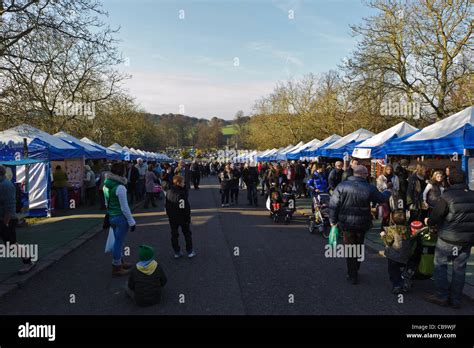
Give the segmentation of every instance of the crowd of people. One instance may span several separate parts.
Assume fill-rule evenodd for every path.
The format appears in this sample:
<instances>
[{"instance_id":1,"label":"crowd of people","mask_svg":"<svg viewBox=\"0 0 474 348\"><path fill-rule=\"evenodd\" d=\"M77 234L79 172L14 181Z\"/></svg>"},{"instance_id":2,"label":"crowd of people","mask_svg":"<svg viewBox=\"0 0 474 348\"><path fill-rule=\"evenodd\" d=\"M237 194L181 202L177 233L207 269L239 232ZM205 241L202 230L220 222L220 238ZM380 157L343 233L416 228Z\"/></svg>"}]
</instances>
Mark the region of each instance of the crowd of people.
<instances>
[{"instance_id":1,"label":"crowd of people","mask_svg":"<svg viewBox=\"0 0 474 348\"><path fill-rule=\"evenodd\" d=\"M348 162L336 161L332 163L297 161L284 161L277 163L237 163L213 161L203 161L168 163L147 163L139 158L136 163L121 161L110 163L90 162L85 166L84 177L85 203L94 206L98 194L101 209L106 210L104 227L110 227L114 241L112 252L112 276L131 275L126 291L142 304L157 303L146 295L167 282L162 268L157 266L152 246L144 245L140 247L140 261L135 266L124 261L124 243L129 231L135 231L136 224L129 205L143 202L143 208L156 207L156 200L165 198L164 206L169 219L172 248L176 259L184 256L179 243L179 229L184 236L188 259L196 256L191 234L191 209L188 198L190 189L199 190L201 177L215 176L220 184L221 206L239 205L239 192L245 189L247 205L257 207L261 196L266 200L274 189L293 193L296 198L314 197L323 193L330 195L329 208L329 225L340 230L344 245L363 245L366 234L376 218L381 219L381 237L385 245L385 252L388 262L388 273L394 294L409 292L413 284L413 278L419 266L423 248L422 235L416 233L424 228L435 234L433 278L436 292L424 298L429 301L444 306L460 307L467 263L474 241L474 192L469 190L464 173L459 169L450 166L441 170L430 170L422 162L410 169L410 160L404 159L384 165L381 173L376 177L369 175L368 167L355 158ZM0 209L3 219L1 225L2 239L16 244L15 225L15 210L4 197L11 196L13 191L4 176L5 170L0 167L0 190L2 194ZM53 186L57 199L57 209L67 209L67 176L61 166L57 166L53 174ZM346 256L348 282L358 284L361 263L355 254ZM447 265L451 260L453 264L452 280L448 282ZM31 260L24 260L27 269L32 267ZM149 285L143 284L148 279Z\"/></svg>"},{"instance_id":2,"label":"crowd of people","mask_svg":"<svg viewBox=\"0 0 474 348\"><path fill-rule=\"evenodd\" d=\"M248 204L258 206L258 195L268 197L272 190L291 191L299 198L310 197L324 193L331 195L329 206L329 218L331 226L338 227L342 233L344 245L363 245L366 234L377 217L381 220L381 238L385 244L385 253L388 263L388 274L394 295L411 291L421 261L424 243L422 230L437 242L432 247L432 275L435 286L435 293L425 295L425 300L439 305L459 308L465 279L466 267L474 241L474 192L469 190L464 172L460 168L450 165L442 169L430 169L420 162L411 168L408 158L384 165L381 173L375 177L371 176L367 167L355 158L347 162L338 161L331 163L296 161L284 161L277 163L211 163L211 175L217 175L220 185L222 207L238 204L239 189L246 188ZM347 259L347 280L354 285L359 282L360 261L356 255L348 255ZM452 280L449 284L447 266L452 260L453 264Z\"/></svg>"}]
</instances>

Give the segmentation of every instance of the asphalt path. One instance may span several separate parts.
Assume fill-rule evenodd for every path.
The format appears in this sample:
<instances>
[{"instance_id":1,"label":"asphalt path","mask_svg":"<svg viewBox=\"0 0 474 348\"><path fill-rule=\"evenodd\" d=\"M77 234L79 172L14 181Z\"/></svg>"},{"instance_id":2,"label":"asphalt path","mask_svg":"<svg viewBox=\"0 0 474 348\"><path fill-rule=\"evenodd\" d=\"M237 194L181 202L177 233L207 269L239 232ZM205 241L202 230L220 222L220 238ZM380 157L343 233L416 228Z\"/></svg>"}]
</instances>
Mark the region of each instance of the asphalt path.
<instances>
[{"instance_id":1,"label":"asphalt path","mask_svg":"<svg viewBox=\"0 0 474 348\"><path fill-rule=\"evenodd\" d=\"M246 206L246 191L241 191L239 205L221 209L217 178L203 179L201 188L190 192L193 240L198 254L194 259L174 259L170 241L170 230L161 199L156 209L136 210L137 230L128 234L126 244L132 251L128 261L136 261L139 245L145 243L154 246L157 260L168 275L168 283L163 290L162 303L148 308L137 307L124 293L126 278L111 278L111 255L103 253L107 234L101 233L28 282L24 286L0 300L0 314L120 314L133 315L154 314L187 315L191 314L234 315L252 314L259 315L299 314L310 315L335 314L367 315L400 314L474 314L474 304L465 301L462 309L443 308L426 302L421 298L424 292L432 289L432 280L416 281L413 291L401 299L391 293L386 259L367 249L360 273L360 284L352 285L345 280L346 268L344 259L324 257L325 240L321 236L309 234L305 217L297 217L288 225L274 223L269 217L261 199L258 208Z\"/></svg>"}]
</instances>

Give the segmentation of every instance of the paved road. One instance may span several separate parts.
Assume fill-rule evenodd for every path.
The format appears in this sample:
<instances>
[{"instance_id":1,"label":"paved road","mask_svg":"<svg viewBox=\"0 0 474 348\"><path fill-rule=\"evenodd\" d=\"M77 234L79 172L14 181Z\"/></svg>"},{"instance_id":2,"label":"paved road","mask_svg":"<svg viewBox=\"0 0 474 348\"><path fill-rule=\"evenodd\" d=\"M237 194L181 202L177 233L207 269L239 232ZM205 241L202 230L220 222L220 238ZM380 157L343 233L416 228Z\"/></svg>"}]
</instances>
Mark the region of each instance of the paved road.
<instances>
[{"instance_id":1,"label":"paved road","mask_svg":"<svg viewBox=\"0 0 474 348\"><path fill-rule=\"evenodd\" d=\"M138 244L147 243L155 247L158 261L163 265L169 279L160 305L147 308L136 307L123 293L125 278L111 278L110 254L104 254L106 234L100 234L30 281L22 288L5 297L0 303L0 313L7 314L261 314L474 314L474 304L468 303L460 310L441 308L423 301L420 295L431 287L431 281L417 281L413 293L406 295L401 305L390 291L386 260L374 253L369 253L361 268L360 284L355 286L345 282L345 260L324 258L324 241L320 236L308 234L305 220L294 221L289 225L272 223L261 201L260 208L246 207L243 195L240 207L220 208L218 186L215 178L204 179L200 191L191 190L190 197L192 208L194 241L198 256L194 259L174 259L170 244L169 226L160 201L158 210L141 211L136 212L138 229L129 235L127 241L135 261ZM72 305L69 300L72 293L77 301ZM184 295L185 303L179 303L180 295ZM237 247L239 255L234 255Z\"/></svg>"}]
</instances>

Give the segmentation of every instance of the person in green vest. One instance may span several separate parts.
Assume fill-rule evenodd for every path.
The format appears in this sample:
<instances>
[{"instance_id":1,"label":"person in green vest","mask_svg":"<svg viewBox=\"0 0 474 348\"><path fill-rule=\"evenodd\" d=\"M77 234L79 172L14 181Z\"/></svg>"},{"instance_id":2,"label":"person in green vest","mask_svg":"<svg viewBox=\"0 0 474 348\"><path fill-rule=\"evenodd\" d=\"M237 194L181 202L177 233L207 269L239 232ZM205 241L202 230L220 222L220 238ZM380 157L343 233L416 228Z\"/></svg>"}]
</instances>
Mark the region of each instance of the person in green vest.
<instances>
[{"instance_id":1,"label":"person in green vest","mask_svg":"<svg viewBox=\"0 0 474 348\"><path fill-rule=\"evenodd\" d=\"M125 239L129 229L133 232L135 230L136 224L129 207L127 199L127 179L122 176L124 172L122 163L113 163L111 171L106 178L103 189L105 202L110 223L114 233L114 239L112 269L112 276L123 276L128 274L133 265L123 261L123 247Z\"/></svg>"}]
</instances>

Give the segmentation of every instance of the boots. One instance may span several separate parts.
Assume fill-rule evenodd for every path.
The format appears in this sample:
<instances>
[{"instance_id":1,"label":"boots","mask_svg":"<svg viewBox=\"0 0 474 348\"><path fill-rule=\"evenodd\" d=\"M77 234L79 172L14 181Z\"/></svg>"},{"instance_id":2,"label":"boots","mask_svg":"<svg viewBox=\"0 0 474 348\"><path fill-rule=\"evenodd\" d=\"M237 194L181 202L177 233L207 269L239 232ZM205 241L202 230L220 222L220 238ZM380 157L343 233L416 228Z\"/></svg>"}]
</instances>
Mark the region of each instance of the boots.
<instances>
[{"instance_id":1,"label":"boots","mask_svg":"<svg viewBox=\"0 0 474 348\"><path fill-rule=\"evenodd\" d=\"M123 265L115 266L117 265L112 265L112 276L124 276L129 274L130 272L129 270L125 270L123 267Z\"/></svg>"},{"instance_id":2,"label":"boots","mask_svg":"<svg viewBox=\"0 0 474 348\"><path fill-rule=\"evenodd\" d=\"M134 265L129 263L126 263L122 258L122 267L124 270L128 270L132 268L133 268Z\"/></svg>"}]
</instances>

